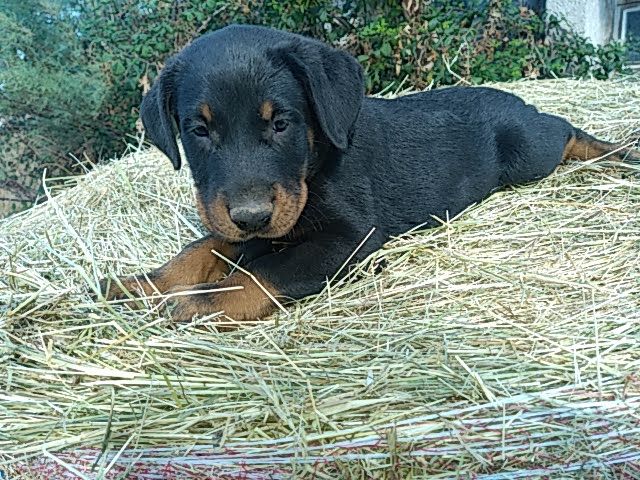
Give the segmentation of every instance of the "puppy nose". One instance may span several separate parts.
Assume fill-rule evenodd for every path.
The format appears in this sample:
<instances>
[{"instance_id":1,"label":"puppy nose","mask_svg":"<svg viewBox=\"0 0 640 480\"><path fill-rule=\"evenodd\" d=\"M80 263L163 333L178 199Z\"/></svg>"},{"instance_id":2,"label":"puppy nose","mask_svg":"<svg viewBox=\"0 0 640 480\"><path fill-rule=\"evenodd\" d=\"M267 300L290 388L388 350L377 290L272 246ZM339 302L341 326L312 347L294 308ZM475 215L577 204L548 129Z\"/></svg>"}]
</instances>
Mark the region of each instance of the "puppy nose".
<instances>
[{"instance_id":1,"label":"puppy nose","mask_svg":"<svg viewBox=\"0 0 640 480\"><path fill-rule=\"evenodd\" d=\"M229 212L232 221L242 230L246 232L255 232L260 230L269 224L272 214L272 205L268 204L250 204L252 205L247 205L231 208Z\"/></svg>"}]
</instances>

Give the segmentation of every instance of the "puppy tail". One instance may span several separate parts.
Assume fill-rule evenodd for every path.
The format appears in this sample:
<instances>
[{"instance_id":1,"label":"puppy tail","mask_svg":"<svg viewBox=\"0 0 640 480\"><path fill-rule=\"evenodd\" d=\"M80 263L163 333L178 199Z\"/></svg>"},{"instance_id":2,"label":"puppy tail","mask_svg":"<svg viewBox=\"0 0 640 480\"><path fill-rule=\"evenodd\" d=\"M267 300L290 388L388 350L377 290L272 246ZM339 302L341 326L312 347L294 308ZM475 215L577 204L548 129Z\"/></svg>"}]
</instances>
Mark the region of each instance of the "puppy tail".
<instances>
[{"instance_id":1,"label":"puppy tail","mask_svg":"<svg viewBox=\"0 0 640 480\"><path fill-rule=\"evenodd\" d=\"M640 153L634 150L627 148L620 144L601 141L579 129L575 128L573 134L569 139L565 147L563 155L563 160L570 159L588 160L609 155L614 159L620 161L625 161L633 163L640 163Z\"/></svg>"}]
</instances>

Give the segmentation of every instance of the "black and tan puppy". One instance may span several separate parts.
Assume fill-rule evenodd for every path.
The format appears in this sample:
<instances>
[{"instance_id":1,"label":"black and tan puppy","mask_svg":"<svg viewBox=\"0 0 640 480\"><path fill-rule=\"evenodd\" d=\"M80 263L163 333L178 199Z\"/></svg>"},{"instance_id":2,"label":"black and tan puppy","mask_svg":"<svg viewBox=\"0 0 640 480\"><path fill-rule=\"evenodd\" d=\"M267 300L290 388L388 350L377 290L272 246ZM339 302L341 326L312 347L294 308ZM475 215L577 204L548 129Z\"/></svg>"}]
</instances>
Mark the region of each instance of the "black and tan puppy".
<instances>
[{"instance_id":1,"label":"black and tan puppy","mask_svg":"<svg viewBox=\"0 0 640 480\"><path fill-rule=\"evenodd\" d=\"M389 100L365 98L362 69L353 57L322 43L292 34L254 26L231 26L199 38L169 62L142 103L141 115L149 139L180 169L181 159L175 137L179 133L195 184L199 214L210 235L191 244L168 263L149 274L120 280L127 290L147 293L183 290L208 290L234 286L240 289L173 297L172 317L180 320L221 311L237 320L266 317L276 307L270 296L280 299L298 299L319 292L375 226L374 232L350 260L355 263L379 248L389 238L421 224L436 225L434 217L449 218L501 187L543 178L568 156L586 160L614 151L618 146L596 140L559 117L543 114L513 95L487 88L448 88ZM246 274L238 271L227 276L229 266L210 250L241 261L270 295ZM123 291L112 281L106 297L123 297Z\"/></svg>"}]
</instances>

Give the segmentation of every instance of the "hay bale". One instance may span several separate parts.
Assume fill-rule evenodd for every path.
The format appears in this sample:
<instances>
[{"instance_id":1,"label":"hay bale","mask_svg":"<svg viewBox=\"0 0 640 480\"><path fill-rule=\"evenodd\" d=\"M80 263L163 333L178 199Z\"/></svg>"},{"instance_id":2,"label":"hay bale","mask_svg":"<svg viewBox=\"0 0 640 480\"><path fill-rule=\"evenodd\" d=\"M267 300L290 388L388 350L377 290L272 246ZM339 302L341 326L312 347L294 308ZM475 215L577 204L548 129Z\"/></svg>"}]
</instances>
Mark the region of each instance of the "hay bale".
<instances>
[{"instance_id":1,"label":"hay bale","mask_svg":"<svg viewBox=\"0 0 640 480\"><path fill-rule=\"evenodd\" d=\"M103 275L139 272L158 265L204 232L195 212L188 172L176 174L157 150L135 151L82 177L49 182L50 201L0 222L0 468L19 478L57 478L64 470L80 478L114 478L125 471L135 478L153 478L152 473L184 478L200 477L287 478L293 475L323 478L400 478L426 476L457 478L461 472L486 479L566 475L640 476L640 188L637 167L603 160L568 164L540 183L504 190L442 227L396 238L360 268L358 281L337 283L318 296L289 307L290 314L219 334L210 318L175 326L151 307L134 312L121 305L91 301L89 294ZM607 140L623 140L640 125L640 82L637 78L610 82L558 80L499 85ZM372 264L385 258L387 267L374 276Z\"/></svg>"}]
</instances>

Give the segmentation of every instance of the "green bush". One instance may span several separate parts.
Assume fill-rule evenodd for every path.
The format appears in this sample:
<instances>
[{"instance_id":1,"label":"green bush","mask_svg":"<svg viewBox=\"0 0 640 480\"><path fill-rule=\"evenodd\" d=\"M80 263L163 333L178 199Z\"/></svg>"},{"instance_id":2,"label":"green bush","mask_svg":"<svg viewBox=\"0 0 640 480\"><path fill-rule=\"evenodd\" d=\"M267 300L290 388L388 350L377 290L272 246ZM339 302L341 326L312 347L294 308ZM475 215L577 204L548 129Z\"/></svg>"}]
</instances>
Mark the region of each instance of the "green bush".
<instances>
[{"instance_id":1,"label":"green bush","mask_svg":"<svg viewBox=\"0 0 640 480\"><path fill-rule=\"evenodd\" d=\"M465 82L475 84L516 79L579 76L606 78L624 67L625 49L617 43L599 48L562 27L558 18L542 19L528 9L514 7L511 1L492 0L482 5L459 1L404 2L393 0L56 0L54 9L48 0L21 1L7 0L14 15L0 17L0 30L10 32L0 50L0 110L4 112L8 101L13 103L9 115L16 123L12 131L14 141L37 124L40 134L28 138L32 144L39 137L43 143L15 152L40 167L51 163L66 164L67 152L78 154L88 147L91 155L111 156L121 152L125 135L135 133L140 97L159 72L166 58L200 35L233 22L267 25L316 37L353 53L365 68L368 93L405 85L419 88ZM26 61L15 58L16 47L27 53ZM403 5L421 5L408 11Z\"/></svg>"},{"instance_id":2,"label":"green bush","mask_svg":"<svg viewBox=\"0 0 640 480\"><path fill-rule=\"evenodd\" d=\"M582 38L562 28L557 18L548 18L549 29L545 36L545 22L530 10L516 7L510 2L492 1L487 8L464 6L463 2L437 1L425 4L421 10L408 17L399 1L350 1L338 2L327 0L287 1L229 1L209 0L202 2L157 1L149 3L142 11L135 2L124 0L92 0L85 11L83 24L98 61L112 66L112 75L130 88L135 80L125 75L155 75L157 65L197 35L233 22L270 25L316 37L347 49L357 56L367 71L370 91L376 91L407 76L409 84L450 84L461 77L476 83L539 76L591 75L603 79L623 66L624 50L617 44L597 48Z\"/></svg>"},{"instance_id":3,"label":"green bush","mask_svg":"<svg viewBox=\"0 0 640 480\"><path fill-rule=\"evenodd\" d=\"M80 157L84 151L93 156L99 155L100 150L94 148L106 135L102 124L105 83L101 81L98 65L86 63L85 56L70 22L64 18L60 5L51 2L39 1L29 2L6 0L0 16L0 30L4 33L0 46L0 178L0 216L19 210L33 203L37 197L44 167L52 175L60 176L74 169L73 155ZM110 134L121 136L121 131Z\"/></svg>"},{"instance_id":4,"label":"green bush","mask_svg":"<svg viewBox=\"0 0 640 480\"><path fill-rule=\"evenodd\" d=\"M619 43L598 48L562 27L557 18L544 20L528 9L515 7L512 2L494 1L482 7L446 0L424 2L421 9L408 13L397 0L336 1L332 0L246 0L162 1L140 2L132 0L88 0L75 2L81 13L79 27L85 39L85 49L106 74L109 86L106 100L116 130L129 133L134 128L142 85L151 82L167 57L201 34L234 22L268 25L316 37L352 52L366 69L368 92L376 92L402 83L420 88L429 85L448 85L462 80L477 84L489 81L504 81L530 77L540 78L590 75L603 79L623 69L625 51Z\"/></svg>"}]
</instances>

